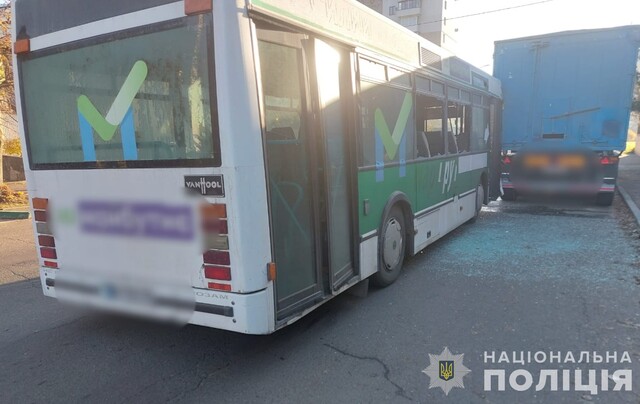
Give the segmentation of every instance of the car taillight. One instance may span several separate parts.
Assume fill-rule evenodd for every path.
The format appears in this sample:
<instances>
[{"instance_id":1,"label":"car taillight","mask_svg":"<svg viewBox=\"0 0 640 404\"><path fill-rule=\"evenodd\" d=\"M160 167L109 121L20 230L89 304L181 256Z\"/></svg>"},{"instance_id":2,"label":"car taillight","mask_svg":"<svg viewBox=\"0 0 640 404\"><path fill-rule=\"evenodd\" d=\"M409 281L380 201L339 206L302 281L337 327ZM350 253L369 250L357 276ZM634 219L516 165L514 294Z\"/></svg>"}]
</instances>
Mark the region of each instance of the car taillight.
<instances>
[{"instance_id":1,"label":"car taillight","mask_svg":"<svg viewBox=\"0 0 640 404\"><path fill-rule=\"evenodd\" d=\"M207 288L225 291L231 291L231 283L225 283L232 280L228 233L228 222L226 205L222 204L209 204L202 206L201 210L202 228L204 234L205 250L203 254L204 272L204 277L208 280L216 280L216 282L207 282Z\"/></svg>"},{"instance_id":2,"label":"car taillight","mask_svg":"<svg viewBox=\"0 0 640 404\"><path fill-rule=\"evenodd\" d=\"M48 199L44 198L32 198L32 204L34 215L34 219L36 223L36 230L40 256L43 260L43 266L56 269L58 268L56 246L55 239L50 230L48 222Z\"/></svg>"},{"instance_id":3,"label":"car taillight","mask_svg":"<svg viewBox=\"0 0 640 404\"><path fill-rule=\"evenodd\" d=\"M608 165L617 164L619 161L619 157L613 156L602 156L600 160L600 163L603 165Z\"/></svg>"}]
</instances>

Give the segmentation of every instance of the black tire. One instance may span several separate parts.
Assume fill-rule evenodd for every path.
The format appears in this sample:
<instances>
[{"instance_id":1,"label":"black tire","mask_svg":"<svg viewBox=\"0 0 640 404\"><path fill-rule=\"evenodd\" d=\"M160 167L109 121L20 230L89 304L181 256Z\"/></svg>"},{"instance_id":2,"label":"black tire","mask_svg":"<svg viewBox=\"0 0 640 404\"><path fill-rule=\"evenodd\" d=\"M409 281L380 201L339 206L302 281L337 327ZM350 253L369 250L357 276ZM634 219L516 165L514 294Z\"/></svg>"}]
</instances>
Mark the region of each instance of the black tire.
<instances>
[{"instance_id":1,"label":"black tire","mask_svg":"<svg viewBox=\"0 0 640 404\"><path fill-rule=\"evenodd\" d=\"M596 200L596 204L600 206L611 206L613 202L615 193L611 192L602 192L597 194Z\"/></svg>"},{"instance_id":2,"label":"black tire","mask_svg":"<svg viewBox=\"0 0 640 404\"><path fill-rule=\"evenodd\" d=\"M399 276L403 265L406 249L407 237L404 216L400 207L396 205L391 210L385 218L383 222L378 244L378 272L371 277L373 284L379 287L385 287L391 285Z\"/></svg>"},{"instance_id":3,"label":"black tire","mask_svg":"<svg viewBox=\"0 0 640 404\"><path fill-rule=\"evenodd\" d=\"M481 210L484 203L485 191L484 187L482 183L479 183L477 187L476 191L475 210L474 215L468 222L469 223L475 223L477 220L479 216Z\"/></svg>"},{"instance_id":4,"label":"black tire","mask_svg":"<svg viewBox=\"0 0 640 404\"><path fill-rule=\"evenodd\" d=\"M503 189L503 193L501 197L502 200L505 201L515 201L517 198L517 194L515 190L510 188L506 189Z\"/></svg>"}]
</instances>

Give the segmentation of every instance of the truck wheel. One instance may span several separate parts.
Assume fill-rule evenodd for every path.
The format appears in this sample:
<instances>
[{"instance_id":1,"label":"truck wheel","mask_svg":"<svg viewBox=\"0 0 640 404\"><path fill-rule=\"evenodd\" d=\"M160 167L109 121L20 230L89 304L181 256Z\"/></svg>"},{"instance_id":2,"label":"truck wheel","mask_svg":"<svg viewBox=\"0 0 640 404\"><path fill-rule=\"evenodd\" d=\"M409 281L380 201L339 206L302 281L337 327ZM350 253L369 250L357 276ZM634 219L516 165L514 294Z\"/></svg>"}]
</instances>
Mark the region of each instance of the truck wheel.
<instances>
[{"instance_id":1,"label":"truck wheel","mask_svg":"<svg viewBox=\"0 0 640 404\"><path fill-rule=\"evenodd\" d=\"M596 200L596 204L600 206L611 206L613 202L614 196L615 194L612 192L602 192L597 194Z\"/></svg>"},{"instance_id":2,"label":"truck wheel","mask_svg":"<svg viewBox=\"0 0 640 404\"><path fill-rule=\"evenodd\" d=\"M517 198L517 194L515 190L510 188L506 189L503 189L503 194L500 198L504 201L515 201Z\"/></svg>"},{"instance_id":3,"label":"truck wheel","mask_svg":"<svg viewBox=\"0 0 640 404\"><path fill-rule=\"evenodd\" d=\"M398 277L402 269L406 248L406 233L405 229L404 216L400 208L396 205L391 210L384 220L381 233L379 238L378 253L378 272L372 278L373 283L377 286L382 287L390 286Z\"/></svg>"}]
</instances>

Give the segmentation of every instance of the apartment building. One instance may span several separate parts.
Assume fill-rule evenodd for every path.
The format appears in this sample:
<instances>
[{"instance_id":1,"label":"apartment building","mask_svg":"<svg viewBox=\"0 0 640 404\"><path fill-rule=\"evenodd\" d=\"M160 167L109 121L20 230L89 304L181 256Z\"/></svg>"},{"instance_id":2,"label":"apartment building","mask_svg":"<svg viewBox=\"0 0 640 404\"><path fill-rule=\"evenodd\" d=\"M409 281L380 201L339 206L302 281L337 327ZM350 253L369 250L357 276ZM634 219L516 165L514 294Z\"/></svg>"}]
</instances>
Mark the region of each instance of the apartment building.
<instances>
[{"instance_id":1,"label":"apartment building","mask_svg":"<svg viewBox=\"0 0 640 404\"><path fill-rule=\"evenodd\" d=\"M362 3L381 13L389 18L433 42L438 45L453 52L456 52L457 42L457 26L456 21L448 21L447 19L456 5L456 0L358 0Z\"/></svg>"}]
</instances>

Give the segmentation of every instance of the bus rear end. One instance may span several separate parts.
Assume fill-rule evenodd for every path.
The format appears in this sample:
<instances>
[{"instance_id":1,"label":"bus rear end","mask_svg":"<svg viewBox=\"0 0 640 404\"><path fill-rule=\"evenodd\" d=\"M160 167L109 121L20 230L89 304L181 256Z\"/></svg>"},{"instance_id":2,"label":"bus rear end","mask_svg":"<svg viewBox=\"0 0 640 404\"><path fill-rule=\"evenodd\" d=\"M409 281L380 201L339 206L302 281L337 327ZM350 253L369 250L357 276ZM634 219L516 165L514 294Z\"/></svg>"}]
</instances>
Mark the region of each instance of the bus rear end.
<instances>
[{"instance_id":1,"label":"bus rear end","mask_svg":"<svg viewBox=\"0 0 640 404\"><path fill-rule=\"evenodd\" d=\"M18 0L14 2L16 90L29 195L31 199L44 295L80 304L177 323L191 323L254 334L273 332L273 292L266 273L270 254L264 166L260 141L246 142L246 138L261 136L255 84L251 47L242 45L252 39L247 20L241 12L245 1L231 2L150 0L98 2Z\"/></svg>"}]
</instances>

